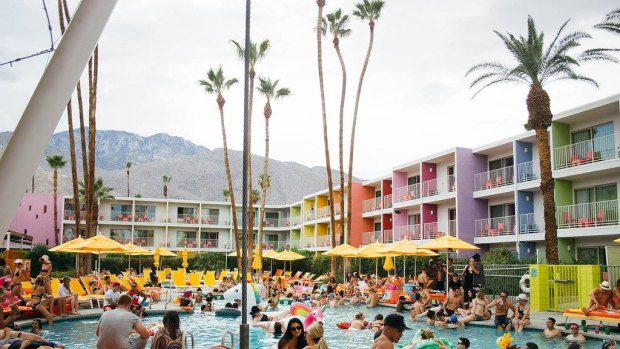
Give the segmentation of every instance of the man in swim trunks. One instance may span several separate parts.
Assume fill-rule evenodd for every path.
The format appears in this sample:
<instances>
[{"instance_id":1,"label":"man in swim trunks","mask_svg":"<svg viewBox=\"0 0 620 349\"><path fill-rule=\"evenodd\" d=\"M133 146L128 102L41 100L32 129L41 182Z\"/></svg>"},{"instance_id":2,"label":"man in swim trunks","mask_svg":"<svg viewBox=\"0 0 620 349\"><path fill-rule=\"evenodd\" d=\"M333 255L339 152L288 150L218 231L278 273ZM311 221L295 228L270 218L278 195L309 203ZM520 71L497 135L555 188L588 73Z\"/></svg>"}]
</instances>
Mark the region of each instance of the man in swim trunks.
<instances>
[{"instance_id":1,"label":"man in swim trunks","mask_svg":"<svg viewBox=\"0 0 620 349\"><path fill-rule=\"evenodd\" d=\"M612 297L613 307L614 305L614 310L620 312L620 280L619 278L616 282L616 286L613 290L612 293L613 293Z\"/></svg>"},{"instance_id":2,"label":"man in swim trunks","mask_svg":"<svg viewBox=\"0 0 620 349\"><path fill-rule=\"evenodd\" d=\"M547 338L558 338L562 337L562 334L560 330L554 327L556 322L555 318L551 317L549 317L546 321L546 328L543 333L546 339Z\"/></svg>"},{"instance_id":3,"label":"man in swim trunks","mask_svg":"<svg viewBox=\"0 0 620 349\"><path fill-rule=\"evenodd\" d=\"M508 299L508 294L506 291L502 291L499 298L494 300L490 303L489 303L488 307L496 306L495 324L498 330L503 331L510 331L512 325L512 321L510 317L508 317L508 310L512 311L514 317L516 313L516 309L512 303Z\"/></svg>"},{"instance_id":4,"label":"man in swim trunks","mask_svg":"<svg viewBox=\"0 0 620 349\"><path fill-rule=\"evenodd\" d=\"M608 281L603 281L598 288L593 289L590 294L590 301L588 307L582 308L584 315L588 316L590 312L598 310L607 310L609 306L612 299L612 291Z\"/></svg>"},{"instance_id":5,"label":"man in swim trunks","mask_svg":"<svg viewBox=\"0 0 620 349\"><path fill-rule=\"evenodd\" d=\"M458 308L463 306L463 301L462 292L460 288L449 293L445 301L443 306L448 316L450 316L455 313Z\"/></svg>"}]
</instances>

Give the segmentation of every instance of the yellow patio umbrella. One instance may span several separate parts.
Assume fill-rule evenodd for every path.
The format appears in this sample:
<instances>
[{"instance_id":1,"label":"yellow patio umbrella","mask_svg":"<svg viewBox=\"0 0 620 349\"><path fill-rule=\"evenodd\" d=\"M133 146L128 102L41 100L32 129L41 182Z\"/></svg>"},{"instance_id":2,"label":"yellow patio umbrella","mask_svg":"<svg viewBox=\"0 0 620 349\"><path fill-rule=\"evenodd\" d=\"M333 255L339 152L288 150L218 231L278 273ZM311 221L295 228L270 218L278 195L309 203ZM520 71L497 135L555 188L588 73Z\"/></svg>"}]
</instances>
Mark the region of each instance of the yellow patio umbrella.
<instances>
[{"instance_id":1,"label":"yellow patio umbrella","mask_svg":"<svg viewBox=\"0 0 620 349\"><path fill-rule=\"evenodd\" d=\"M262 256L263 258L267 258L271 259L271 264L270 269L273 270L273 260L278 254L278 252L274 250L265 250L267 251L263 251ZM262 264L262 261L261 262Z\"/></svg>"},{"instance_id":2,"label":"yellow patio umbrella","mask_svg":"<svg viewBox=\"0 0 620 349\"><path fill-rule=\"evenodd\" d=\"M188 253L186 248L185 248L182 253L182 264L183 268L187 268L189 266L188 261Z\"/></svg>"},{"instance_id":3,"label":"yellow patio umbrella","mask_svg":"<svg viewBox=\"0 0 620 349\"><path fill-rule=\"evenodd\" d=\"M333 257L337 256L345 258L348 257L355 257L358 249L348 244L344 243L323 253L323 255L329 256L333 256ZM345 265L343 262L343 278L346 283L346 274Z\"/></svg>"},{"instance_id":4,"label":"yellow patio umbrella","mask_svg":"<svg viewBox=\"0 0 620 349\"><path fill-rule=\"evenodd\" d=\"M376 258L376 270L375 275L378 279L378 257L391 257L396 256L396 254L390 253L385 253L379 252L386 246L379 242L375 242L365 246L359 248L356 254L356 257L367 258Z\"/></svg>"},{"instance_id":5,"label":"yellow patio umbrella","mask_svg":"<svg viewBox=\"0 0 620 349\"><path fill-rule=\"evenodd\" d=\"M177 257L179 256L175 253L171 251L166 248L162 247L157 247L153 252L153 254L158 253L162 257Z\"/></svg>"},{"instance_id":6,"label":"yellow patio umbrella","mask_svg":"<svg viewBox=\"0 0 620 349\"><path fill-rule=\"evenodd\" d=\"M73 239L62 244L49 249L49 251L54 252L76 252L71 250L73 246L86 240L80 237L76 237L78 238Z\"/></svg>"},{"instance_id":7,"label":"yellow patio umbrella","mask_svg":"<svg viewBox=\"0 0 620 349\"><path fill-rule=\"evenodd\" d=\"M98 255L98 266L97 268L100 272L100 264L101 254L108 253L122 253L127 251L126 247L118 242L109 238L109 237L102 235L96 235L81 242L74 244L71 249L79 253L90 253Z\"/></svg>"},{"instance_id":8,"label":"yellow patio umbrella","mask_svg":"<svg viewBox=\"0 0 620 349\"><path fill-rule=\"evenodd\" d=\"M407 255L408 256L415 256L414 267L414 274L417 275L417 256L437 256L438 254L430 250L422 248L410 240L404 239L393 244L385 246L382 250L378 252L385 253L389 253L396 254L399 256L404 256L405 259ZM406 267L404 267L403 274L406 274Z\"/></svg>"},{"instance_id":9,"label":"yellow patio umbrella","mask_svg":"<svg viewBox=\"0 0 620 349\"><path fill-rule=\"evenodd\" d=\"M156 249L153 254L154 262L154 266L155 268L159 268L160 264L160 254L159 250Z\"/></svg>"},{"instance_id":10,"label":"yellow patio umbrella","mask_svg":"<svg viewBox=\"0 0 620 349\"><path fill-rule=\"evenodd\" d=\"M392 258L393 257L386 257L383 267L383 269L389 272L390 271L395 269L394 264Z\"/></svg>"},{"instance_id":11,"label":"yellow patio umbrella","mask_svg":"<svg viewBox=\"0 0 620 349\"><path fill-rule=\"evenodd\" d=\"M288 250L284 250L276 255L274 259L283 261L285 262L288 261L293 262L291 261L298 260L306 258L304 256L292 251ZM284 271L285 270L286 272L285 264L284 262Z\"/></svg>"},{"instance_id":12,"label":"yellow patio umbrella","mask_svg":"<svg viewBox=\"0 0 620 349\"><path fill-rule=\"evenodd\" d=\"M449 251L456 250L478 250L479 248L462 240L455 237L449 235L445 235L434 239L422 245L421 247L431 250L438 250L447 251L446 256L446 267L448 267L449 259ZM449 277L448 273L444 273L446 274L446 296L448 292Z\"/></svg>"},{"instance_id":13,"label":"yellow patio umbrella","mask_svg":"<svg viewBox=\"0 0 620 349\"><path fill-rule=\"evenodd\" d=\"M128 255L128 267L130 270L131 266L131 256L147 255L151 255L153 253L152 252L142 247L136 245L131 242L128 243L124 245L127 248L127 252L124 253Z\"/></svg>"}]
</instances>

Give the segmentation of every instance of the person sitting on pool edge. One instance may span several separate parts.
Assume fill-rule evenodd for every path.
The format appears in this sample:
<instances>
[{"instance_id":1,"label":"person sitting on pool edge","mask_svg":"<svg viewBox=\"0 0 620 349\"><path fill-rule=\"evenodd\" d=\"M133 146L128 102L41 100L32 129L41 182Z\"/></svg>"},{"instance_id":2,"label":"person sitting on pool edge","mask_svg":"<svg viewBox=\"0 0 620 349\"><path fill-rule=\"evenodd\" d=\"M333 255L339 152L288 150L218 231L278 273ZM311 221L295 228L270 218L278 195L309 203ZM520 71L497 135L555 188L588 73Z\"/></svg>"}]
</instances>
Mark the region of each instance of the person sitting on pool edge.
<instances>
[{"instance_id":1,"label":"person sitting on pool edge","mask_svg":"<svg viewBox=\"0 0 620 349\"><path fill-rule=\"evenodd\" d=\"M512 321L510 317L508 317L508 311L511 310L513 314L512 313L512 317L515 317L516 309L512 303L508 299L508 295L507 291L502 291L500 294L500 298L496 299L489 303L488 308L495 306L496 308L495 320L495 324L499 331L510 331L512 325Z\"/></svg>"},{"instance_id":2,"label":"person sitting on pool edge","mask_svg":"<svg viewBox=\"0 0 620 349\"><path fill-rule=\"evenodd\" d=\"M593 289L590 294L590 299L588 307L583 307L582 310L584 315L588 316L591 311L600 310L604 311L608 309L609 306L612 299L612 291L608 281L603 281L598 288Z\"/></svg>"}]
</instances>

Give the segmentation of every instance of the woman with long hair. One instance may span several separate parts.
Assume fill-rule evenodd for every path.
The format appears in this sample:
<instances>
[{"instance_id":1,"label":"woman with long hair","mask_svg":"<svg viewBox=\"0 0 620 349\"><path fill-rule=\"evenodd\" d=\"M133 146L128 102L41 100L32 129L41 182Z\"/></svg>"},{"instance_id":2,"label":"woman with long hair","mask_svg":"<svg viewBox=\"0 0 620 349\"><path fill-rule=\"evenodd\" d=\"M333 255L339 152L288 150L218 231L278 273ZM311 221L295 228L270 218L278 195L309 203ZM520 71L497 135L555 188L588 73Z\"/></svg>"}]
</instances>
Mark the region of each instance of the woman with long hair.
<instances>
[{"instance_id":1,"label":"woman with long hair","mask_svg":"<svg viewBox=\"0 0 620 349\"><path fill-rule=\"evenodd\" d=\"M319 322L315 322L309 326L306 336L306 338L308 345L303 349L328 349L328 345L324 338L324 330L323 325Z\"/></svg>"},{"instance_id":2,"label":"woman with long hair","mask_svg":"<svg viewBox=\"0 0 620 349\"><path fill-rule=\"evenodd\" d=\"M291 318L288 323L284 334L278 343L278 349L301 349L306 348L307 344L304 333L304 329L303 324L300 320L296 318Z\"/></svg>"},{"instance_id":3,"label":"woman with long hair","mask_svg":"<svg viewBox=\"0 0 620 349\"><path fill-rule=\"evenodd\" d=\"M49 325L52 325L54 315L51 314L46 308L54 298L46 293L45 285L45 281L42 276L38 276L35 280L31 296L31 301L30 305L32 309L38 312L46 318Z\"/></svg>"},{"instance_id":4,"label":"woman with long hair","mask_svg":"<svg viewBox=\"0 0 620 349\"><path fill-rule=\"evenodd\" d=\"M180 329L180 319L177 311L172 310L166 312L163 318L163 323L164 327L159 330L154 336L151 345L151 349L184 349L185 347L183 340L183 333Z\"/></svg>"}]
</instances>

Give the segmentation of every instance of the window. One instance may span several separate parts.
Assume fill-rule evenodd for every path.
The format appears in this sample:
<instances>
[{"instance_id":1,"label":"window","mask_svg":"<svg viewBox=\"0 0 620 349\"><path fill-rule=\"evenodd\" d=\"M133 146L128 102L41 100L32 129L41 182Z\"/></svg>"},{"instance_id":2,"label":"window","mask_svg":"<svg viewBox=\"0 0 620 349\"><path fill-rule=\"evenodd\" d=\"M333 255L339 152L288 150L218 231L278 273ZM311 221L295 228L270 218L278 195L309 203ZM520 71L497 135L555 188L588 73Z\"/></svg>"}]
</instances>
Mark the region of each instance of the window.
<instances>
[{"instance_id":1,"label":"window","mask_svg":"<svg viewBox=\"0 0 620 349\"><path fill-rule=\"evenodd\" d=\"M381 198L381 191L375 191L375 198Z\"/></svg>"},{"instance_id":2,"label":"window","mask_svg":"<svg viewBox=\"0 0 620 349\"><path fill-rule=\"evenodd\" d=\"M506 232L512 232L513 227L514 223L515 207L514 203L508 203L506 204L496 205L490 207L490 224L491 232L495 231L499 233Z\"/></svg>"},{"instance_id":3,"label":"window","mask_svg":"<svg viewBox=\"0 0 620 349\"><path fill-rule=\"evenodd\" d=\"M414 175L416 176L409 177L407 181L408 181L408 185L420 184L420 175Z\"/></svg>"},{"instance_id":4,"label":"window","mask_svg":"<svg viewBox=\"0 0 620 349\"><path fill-rule=\"evenodd\" d=\"M381 230L381 222L375 222L374 225L374 231L376 232L380 232Z\"/></svg>"},{"instance_id":5,"label":"window","mask_svg":"<svg viewBox=\"0 0 620 349\"><path fill-rule=\"evenodd\" d=\"M420 214L416 214L412 215L409 215L408 218L408 225L417 225L421 224L421 219Z\"/></svg>"},{"instance_id":6,"label":"window","mask_svg":"<svg viewBox=\"0 0 620 349\"><path fill-rule=\"evenodd\" d=\"M613 122L606 123L582 130L572 132L571 137L573 148L573 153L581 159L590 161L610 159L614 157L614 144L613 135L614 131Z\"/></svg>"},{"instance_id":7,"label":"window","mask_svg":"<svg viewBox=\"0 0 620 349\"><path fill-rule=\"evenodd\" d=\"M179 247L195 247L196 245L196 238L197 232L193 231L178 231L177 233L177 237L176 246Z\"/></svg>"},{"instance_id":8,"label":"window","mask_svg":"<svg viewBox=\"0 0 620 349\"><path fill-rule=\"evenodd\" d=\"M593 187L576 189L574 193L575 193L575 204L584 204L596 202L608 201L617 200L617 189L616 184L606 184L604 185L595 186Z\"/></svg>"},{"instance_id":9,"label":"window","mask_svg":"<svg viewBox=\"0 0 620 349\"><path fill-rule=\"evenodd\" d=\"M111 220L116 221L128 221L128 217L132 212L132 205L112 204L111 207Z\"/></svg>"},{"instance_id":10,"label":"window","mask_svg":"<svg viewBox=\"0 0 620 349\"><path fill-rule=\"evenodd\" d=\"M272 220L276 220L280 217L279 216L278 212L265 212L265 219Z\"/></svg>"},{"instance_id":11,"label":"window","mask_svg":"<svg viewBox=\"0 0 620 349\"><path fill-rule=\"evenodd\" d=\"M489 171L491 171L511 166L513 166L514 162L513 157L511 156L509 157L503 158L491 161L489 161Z\"/></svg>"},{"instance_id":12,"label":"window","mask_svg":"<svg viewBox=\"0 0 620 349\"><path fill-rule=\"evenodd\" d=\"M594 247L592 248L577 248L577 263L582 264L594 265L601 264L606 264L606 252L604 247Z\"/></svg>"},{"instance_id":13,"label":"window","mask_svg":"<svg viewBox=\"0 0 620 349\"><path fill-rule=\"evenodd\" d=\"M43 209L43 213L47 213L47 205L44 205Z\"/></svg>"},{"instance_id":14,"label":"window","mask_svg":"<svg viewBox=\"0 0 620 349\"><path fill-rule=\"evenodd\" d=\"M138 219L142 219L144 221L153 221L155 218L156 211L156 207L154 206L136 205L135 208L135 212L138 217Z\"/></svg>"},{"instance_id":15,"label":"window","mask_svg":"<svg viewBox=\"0 0 620 349\"><path fill-rule=\"evenodd\" d=\"M201 247L204 248L216 248L218 247L219 237L219 233L217 232L202 232L201 235Z\"/></svg>"},{"instance_id":16,"label":"window","mask_svg":"<svg viewBox=\"0 0 620 349\"><path fill-rule=\"evenodd\" d=\"M124 244L130 241L131 233L132 232L128 229L111 229L110 232L110 238L119 242L123 244Z\"/></svg>"},{"instance_id":17,"label":"window","mask_svg":"<svg viewBox=\"0 0 620 349\"><path fill-rule=\"evenodd\" d=\"M135 230L133 236L133 243L136 245L144 247L145 246L154 246L154 230Z\"/></svg>"}]
</instances>

